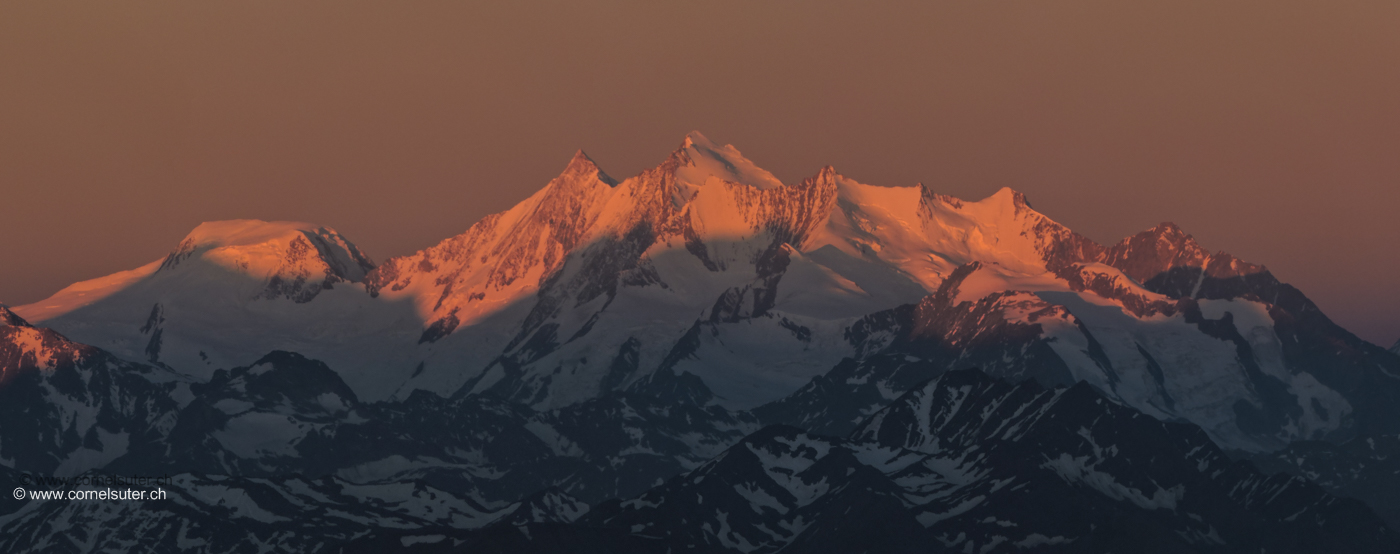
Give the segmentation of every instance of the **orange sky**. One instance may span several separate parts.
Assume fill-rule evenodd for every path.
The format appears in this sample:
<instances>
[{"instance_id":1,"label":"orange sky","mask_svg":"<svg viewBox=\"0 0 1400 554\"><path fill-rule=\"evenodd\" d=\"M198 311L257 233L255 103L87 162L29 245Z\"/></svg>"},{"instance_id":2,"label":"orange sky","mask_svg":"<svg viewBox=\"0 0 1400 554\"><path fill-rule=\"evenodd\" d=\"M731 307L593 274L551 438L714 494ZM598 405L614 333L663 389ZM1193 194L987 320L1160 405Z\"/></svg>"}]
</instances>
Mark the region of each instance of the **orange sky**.
<instances>
[{"instance_id":1,"label":"orange sky","mask_svg":"<svg viewBox=\"0 0 1400 554\"><path fill-rule=\"evenodd\" d=\"M1400 332L1400 31L1400 2L1207 1L1137 2L1106 1L816 2L472 2L422 1L58 2L21 1L0 3L0 300L13 305L39 300L71 282L131 268L161 257L200 221L232 218L299 219L336 227L377 259L414 251L464 230L483 215L509 207L545 184L580 146L619 179L660 162L691 128L729 144L788 182L830 165L859 181L884 185L927 184L948 194L976 200L1006 185L1025 192L1037 210L1105 244L1165 220L1177 222L1204 244L1268 266L1283 280L1296 284L1345 327L1387 347Z\"/></svg>"}]
</instances>

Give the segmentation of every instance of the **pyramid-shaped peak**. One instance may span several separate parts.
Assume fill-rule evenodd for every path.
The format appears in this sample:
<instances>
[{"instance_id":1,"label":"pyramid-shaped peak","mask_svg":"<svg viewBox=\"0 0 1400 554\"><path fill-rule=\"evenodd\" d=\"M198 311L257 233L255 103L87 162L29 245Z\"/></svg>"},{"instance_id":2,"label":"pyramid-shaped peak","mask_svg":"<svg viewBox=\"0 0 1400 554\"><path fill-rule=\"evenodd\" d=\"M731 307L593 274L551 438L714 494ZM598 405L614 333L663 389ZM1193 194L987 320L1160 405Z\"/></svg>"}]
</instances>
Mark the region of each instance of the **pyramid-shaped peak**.
<instances>
[{"instance_id":1,"label":"pyramid-shaped peak","mask_svg":"<svg viewBox=\"0 0 1400 554\"><path fill-rule=\"evenodd\" d=\"M569 163L569 167L589 165L596 167L596 163L587 155L585 151L581 149L577 149Z\"/></svg>"},{"instance_id":2,"label":"pyramid-shaped peak","mask_svg":"<svg viewBox=\"0 0 1400 554\"><path fill-rule=\"evenodd\" d=\"M1009 187L1003 187L982 201L984 203L1008 206L1014 209L1032 209L1024 194Z\"/></svg>"},{"instance_id":3,"label":"pyramid-shaped peak","mask_svg":"<svg viewBox=\"0 0 1400 554\"><path fill-rule=\"evenodd\" d=\"M617 182L603 171L582 149L578 149L575 153L566 167L562 175L566 176L575 175L592 175L610 186L615 186Z\"/></svg>"},{"instance_id":4,"label":"pyramid-shaped peak","mask_svg":"<svg viewBox=\"0 0 1400 554\"><path fill-rule=\"evenodd\" d=\"M759 167L747 158L734 146L726 144L721 146L698 131L691 131L685 137L679 149L672 154L671 161L675 163L676 177L690 185L702 185L712 177L726 181L744 184L763 189L781 187L783 183L769 172Z\"/></svg>"}]
</instances>

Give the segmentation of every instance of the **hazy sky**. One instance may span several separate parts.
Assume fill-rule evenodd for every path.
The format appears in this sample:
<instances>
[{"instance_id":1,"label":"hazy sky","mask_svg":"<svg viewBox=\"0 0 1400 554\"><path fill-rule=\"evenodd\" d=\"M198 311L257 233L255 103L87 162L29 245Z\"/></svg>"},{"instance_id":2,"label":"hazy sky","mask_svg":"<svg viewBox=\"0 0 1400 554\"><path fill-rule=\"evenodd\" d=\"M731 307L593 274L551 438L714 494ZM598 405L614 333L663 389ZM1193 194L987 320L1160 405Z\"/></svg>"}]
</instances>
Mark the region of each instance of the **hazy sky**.
<instances>
[{"instance_id":1,"label":"hazy sky","mask_svg":"<svg viewBox=\"0 0 1400 554\"><path fill-rule=\"evenodd\" d=\"M829 164L856 180L879 185L925 184L955 196L976 200L1006 185L1024 192L1039 211L1105 244L1170 219L1206 245L1261 264L1300 288L1346 328L1388 347L1400 334L1400 2L1233 1L689 2L234 1L58 2L0 2L0 302L35 302L72 282L139 266L164 255L199 221L235 218L290 219L332 225L378 260L427 247L528 196L561 170L576 148L583 148L611 175L622 179L663 160L691 128L737 148L787 182L798 180Z\"/></svg>"}]
</instances>

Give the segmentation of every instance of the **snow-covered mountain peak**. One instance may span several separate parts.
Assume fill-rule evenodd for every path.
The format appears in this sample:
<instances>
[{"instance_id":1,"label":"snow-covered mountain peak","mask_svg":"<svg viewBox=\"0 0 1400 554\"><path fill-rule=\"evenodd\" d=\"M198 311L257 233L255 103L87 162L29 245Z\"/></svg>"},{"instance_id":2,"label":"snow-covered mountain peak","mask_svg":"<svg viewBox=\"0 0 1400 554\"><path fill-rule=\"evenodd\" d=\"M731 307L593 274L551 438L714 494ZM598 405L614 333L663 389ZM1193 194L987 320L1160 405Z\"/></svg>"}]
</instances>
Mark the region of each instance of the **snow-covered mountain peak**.
<instances>
[{"instance_id":1,"label":"snow-covered mountain peak","mask_svg":"<svg viewBox=\"0 0 1400 554\"><path fill-rule=\"evenodd\" d=\"M743 156L739 150L731 145L720 145L712 141L696 130L686 135L681 145L672 155L670 161L675 162L675 177L682 187L699 187L714 179L744 184L761 189L769 189L783 186L781 181Z\"/></svg>"},{"instance_id":2,"label":"snow-covered mountain peak","mask_svg":"<svg viewBox=\"0 0 1400 554\"><path fill-rule=\"evenodd\" d=\"M305 231L315 231L321 228L313 224L302 222L276 221L272 222L252 219L229 220L204 222L190 232L182 242L191 242L195 247L204 246L218 247L225 246L240 246L258 244L272 241L290 234Z\"/></svg>"},{"instance_id":3,"label":"snow-covered mountain peak","mask_svg":"<svg viewBox=\"0 0 1400 554\"><path fill-rule=\"evenodd\" d=\"M992 204L1013 209L1024 209L1029 207L1024 194L1009 187L1000 187L996 192L979 202L979 204L984 203Z\"/></svg>"},{"instance_id":4,"label":"snow-covered mountain peak","mask_svg":"<svg viewBox=\"0 0 1400 554\"><path fill-rule=\"evenodd\" d=\"M974 201L966 201L940 194L935 194L935 199L968 217L975 219L986 225L1005 225L1024 216L1028 216L1036 222L1049 219L1033 209L1027 201L1024 194L1008 187L1003 187L994 193L980 200Z\"/></svg>"},{"instance_id":5,"label":"snow-covered mountain peak","mask_svg":"<svg viewBox=\"0 0 1400 554\"><path fill-rule=\"evenodd\" d=\"M974 261L993 264L1012 272L1030 276L1061 270L1071 264L1094 259L1100 246L1034 210L1021 193L1009 188L1003 188L982 200L967 201L934 192L923 186L919 186L918 221L928 252L920 256L931 261L929 272L945 275L959 265Z\"/></svg>"},{"instance_id":6,"label":"snow-covered mountain peak","mask_svg":"<svg viewBox=\"0 0 1400 554\"><path fill-rule=\"evenodd\" d=\"M1215 278L1229 278L1266 272L1265 266L1242 261L1223 251L1212 254L1198 243L1192 236L1170 221L1163 223L1124 239L1117 244L1104 250L1100 257L1101 262L1118 268L1132 278L1144 283L1157 279L1177 280L1181 278L1194 279L1196 272ZM1184 274L1179 276L1168 275L1170 271Z\"/></svg>"},{"instance_id":7,"label":"snow-covered mountain peak","mask_svg":"<svg viewBox=\"0 0 1400 554\"><path fill-rule=\"evenodd\" d=\"M565 169L556 180L574 181L580 178L592 178L611 186L615 186L618 182L605 173L583 150L578 149Z\"/></svg>"},{"instance_id":8,"label":"snow-covered mountain peak","mask_svg":"<svg viewBox=\"0 0 1400 554\"><path fill-rule=\"evenodd\" d=\"M550 275L574 249L614 232L635 216L639 177L620 183L606 174L580 149L561 173L540 190L508 210L487 216L463 233L417 253L389 259L365 279L370 295L412 298L421 317L437 330L430 337L449 334L457 325L477 319L536 292L541 281Z\"/></svg>"},{"instance_id":9,"label":"snow-covered mountain peak","mask_svg":"<svg viewBox=\"0 0 1400 554\"><path fill-rule=\"evenodd\" d=\"M366 272L374 268L373 262L356 247L333 229L302 222L247 220L228 220L202 223L187 235L161 265L161 269L175 268L185 260L195 255L227 268L245 273L271 274L309 264L322 266L326 276L353 282L362 280Z\"/></svg>"},{"instance_id":10,"label":"snow-covered mountain peak","mask_svg":"<svg viewBox=\"0 0 1400 554\"><path fill-rule=\"evenodd\" d=\"M1390 352L1400 355L1400 339L1397 339L1395 343L1389 348Z\"/></svg>"},{"instance_id":11,"label":"snow-covered mountain peak","mask_svg":"<svg viewBox=\"0 0 1400 554\"><path fill-rule=\"evenodd\" d=\"M1311 437L1332 432L1371 405L1319 372L1318 385L1283 365L1301 325L1288 315L1317 312L1303 296L1225 253L1210 254L1178 227L1165 222L1107 249L1034 210L1024 195L1008 187L976 200L960 200L925 187L862 184L826 166L804 180L783 184L734 149L692 132L668 159L619 183L579 150L557 176L511 209L485 217L461 234L412 255L393 258L375 268L334 230L303 223L244 221L209 222L195 229L170 256L138 269L75 285L44 301L13 310L19 316L130 360L162 364L196 376L248 363L272 349L325 360L361 399L406 398L417 390L466 395L485 392L545 410L624 390L659 395L684 383L688 399L700 388L727 409L747 409L781 399L848 357L860 363L851 372L926 371L977 365L998 375L1067 384L1083 380L1150 414L1187 419L1238 445L1275 444L1276 437ZM1273 418L1247 429L1234 424L1241 400ZM880 397L916 384L904 379L894 388L867 390ZM858 383L844 376L828 383Z\"/></svg>"},{"instance_id":12,"label":"snow-covered mountain peak","mask_svg":"<svg viewBox=\"0 0 1400 554\"><path fill-rule=\"evenodd\" d=\"M127 294L123 303L141 296L145 311L162 298L187 295L193 298L232 295L228 300L238 302L260 299L289 299L299 303L307 302L337 282L360 282L374 265L370 259L334 229L301 222L266 222L258 220L227 220L202 223L187 235L167 256L139 268L73 284L44 300L15 309L28 320L44 322L70 313L122 292L140 289L145 292Z\"/></svg>"}]
</instances>

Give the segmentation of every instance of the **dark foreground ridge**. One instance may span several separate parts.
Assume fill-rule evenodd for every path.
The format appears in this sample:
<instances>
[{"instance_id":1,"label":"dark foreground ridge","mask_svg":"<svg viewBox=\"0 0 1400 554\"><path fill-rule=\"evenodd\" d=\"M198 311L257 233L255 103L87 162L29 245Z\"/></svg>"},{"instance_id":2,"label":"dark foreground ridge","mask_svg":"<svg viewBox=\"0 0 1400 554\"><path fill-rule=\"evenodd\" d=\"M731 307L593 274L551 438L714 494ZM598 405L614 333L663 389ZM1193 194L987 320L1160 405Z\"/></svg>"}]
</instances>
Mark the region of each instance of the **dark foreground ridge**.
<instances>
[{"instance_id":1,"label":"dark foreground ridge","mask_svg":"<svg viewBox=\"0 0 1400 554\"><path fill-rule=\"evenodd\" d=\"M1109 399L1087 383L1047 388L1029 379L1016 385L975 370L949 371L918 385L857 423L846 438L817 435L783 424L760 428L753 416L707 404L714 396L689 374L654 380L639 392L620 392L543 413L487 394L444 398L421 391L403 401L365 403L326 365L298 354L274 351L249 366L217 371L208 382L192 381L159 366L129 363L6 313L0 336L5 373L0 410L0 455L15 465L0 469L5 482L23 483L27 475L166 474L168 499L154 502L6 501L0 508L0 549L9 552L94 552L140 548L153 552L274 550L350 552L953 552L1009 549L1054 552L1394 552L1397 537L1363 502L1331 495L1301 476L1262 473L1249 462L1230 460L1197 426L1160 421ZM1376 460L1393 460L1393 442L1354 442L1339 446L1298 446L1264 462L1314 480L1323 464L1352 478L1317 481L1331 489L1367 499L1389 516L1384 487L1396 486ZM89 468L72 467L73 454L113 452L121 453ZM74 428L82 418L93 418L81 435Z\"/></svg>"},{"instance_id":2,"label":"dark foreground ridge","mask_svg":"<svg viewBox=\"0 0 1400 554\"><path fill-rule=\"evenodd\" d=\"M815 436L790 426L764 427L700 467L630 499L607 501L572 523L494 525L482 531L430 537L411 533L378 534L343 545L341 552L365 552L413 542L406 552L942 552L989 551L1091 552L1389 552L1400 545L1395 534L1359 501L1333 497L1302 478L1263 474L1248 463L1231 460L1192 425L1162 422L1111 402L1085 384L1049 390L1033 383L1009 384L975 370L953 371L912 391L861 424L848 440Z\"/></svg>"},{"instance_id":3,"label":"dark foreground ridge","mask_svg":"<svg viewBox=\"0 0 1400 554\"><path fill-rule=\"evenodd\" d=\"M1046 217L1010 188L970 203L920 187L874 187L827 168L800 182L784 184L737 152L694 133L660 165L621 182L580 153L539 194L432 247L375 265L338 231L309 223L242 220L202 223L166 257L145 267L70 286L42 302L0 311L0 478L23 485L159 475L162 497L154 502L41 500L22 490L0 503L0 552L358 551L573 552L1394 552L1400 516L1396 439L1400 434L1400 353L1363 341L1330 321L1308 298L1260 265L1207 249L1167 222L1111 245L1100 245Z\"/></svg>"}]
</instances>

